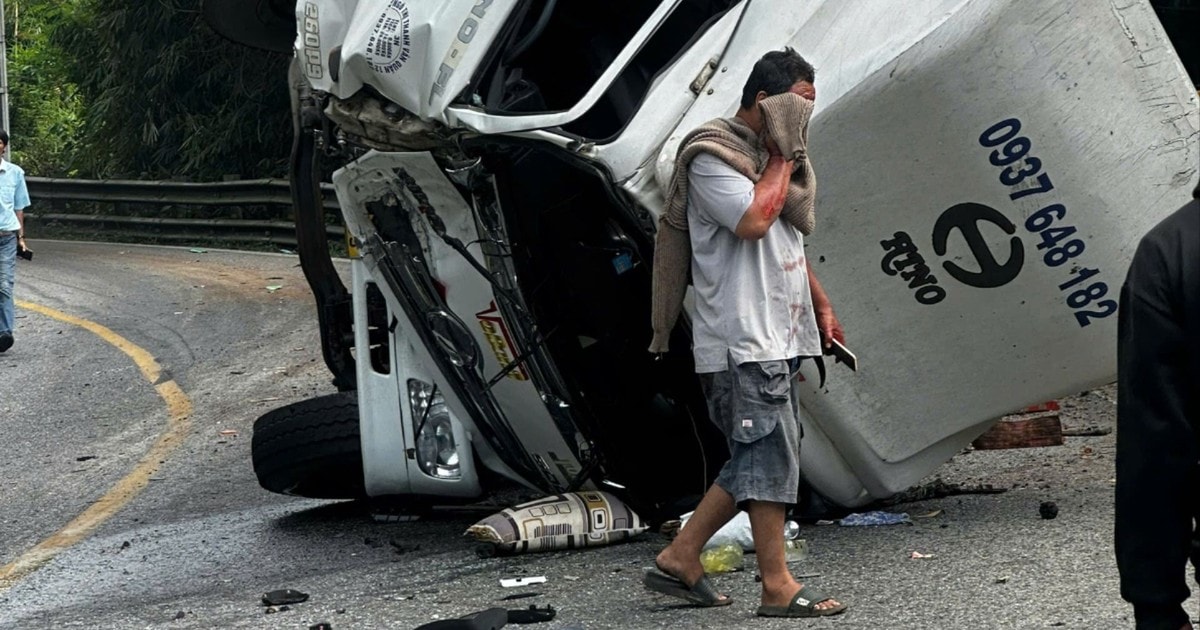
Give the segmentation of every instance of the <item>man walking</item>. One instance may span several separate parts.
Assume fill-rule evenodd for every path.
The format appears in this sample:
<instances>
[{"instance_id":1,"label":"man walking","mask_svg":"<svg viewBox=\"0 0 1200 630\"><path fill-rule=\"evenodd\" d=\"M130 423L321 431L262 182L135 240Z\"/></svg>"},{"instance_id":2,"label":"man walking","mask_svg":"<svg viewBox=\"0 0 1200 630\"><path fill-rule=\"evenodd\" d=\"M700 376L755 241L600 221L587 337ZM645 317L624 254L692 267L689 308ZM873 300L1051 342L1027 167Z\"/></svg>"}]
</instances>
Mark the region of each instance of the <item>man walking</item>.
<instances>
[{"instance_id":1,"label":"man walking","mask_svg":"<svg viewBox=\"0 0 1200 630\"><path fill-rule=\"evenodd\" d=\"M680 147L655 250L652 352L664 352L683 299L689 260L694 289L693 354L712 419L726 436L731 456L686 525L656 560L660 572L648 572L645 587L704 606L728 605L732 600L718 593L705 576L698 555L709 538L742 508L749 514L763 590L757 615L772 617L813 617L841 613L846 606L810 586L798 583L786 567L784 529L787 507L796 502L800 475L797 371L803 357L819 356L833 338L843 341L841 328L825 294L805 259L803 236L812 232L815 178L807 156L807 126L815 95L813 67L791 48L767 53L756 63L746 83L736 117L711 121L689 134Z\"/></svg>"},{"instance_id":2,"label":"man walking","mask_svg":"<svg viewBox=\"0 0 1200 630\"><path fill-rule=\"evenodd\" d=\"M1185 569L1189 557L1200 572L1200 538L1194 521L1200 513L1200 308L1200 185L1196 187L1193 200L1159 223L1139 243L1120 296L1118 332L1118 400L1115 515L1115 547L1122 597L1133 605L1138 630L1177 630L1192 627L1182 604L1189 596Z\"/></svg>"},{"instance_id":3,"label":"man walking","mask_svg":"<svg viewBox=\"0 0 1200 630\"><path fill-rule=\"evenodd\" d=\"M0 129L0 353L7 351L14 344L13 329L15 324L14 297L15 264L18 252L26 250L24 238L24 210L30 203L23 170L2 157L8 146L9 138L7 131Z\"/></svg>"}]
</instances>

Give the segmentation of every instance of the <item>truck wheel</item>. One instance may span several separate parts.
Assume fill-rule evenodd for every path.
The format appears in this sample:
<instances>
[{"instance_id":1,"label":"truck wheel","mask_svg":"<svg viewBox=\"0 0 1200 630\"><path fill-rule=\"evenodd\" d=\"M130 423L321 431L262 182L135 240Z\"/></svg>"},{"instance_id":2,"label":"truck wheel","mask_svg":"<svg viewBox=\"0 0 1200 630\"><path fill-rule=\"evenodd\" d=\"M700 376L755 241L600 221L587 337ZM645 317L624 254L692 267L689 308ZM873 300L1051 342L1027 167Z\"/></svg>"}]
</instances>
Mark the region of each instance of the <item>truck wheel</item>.
<instances>
[{"instance_id":1,"label":"truck wheel","mask_svg":"<svg viewBox=\"0 0 1200 630\"><path fill-rule=\"evenodd\" d=\"M260 486L272 492L303 497L329 499L357 499L366 498L356 392L341 392L283 406L262 415L254 424L252 440L252 461Z\"/></svg>"}]
</instances>

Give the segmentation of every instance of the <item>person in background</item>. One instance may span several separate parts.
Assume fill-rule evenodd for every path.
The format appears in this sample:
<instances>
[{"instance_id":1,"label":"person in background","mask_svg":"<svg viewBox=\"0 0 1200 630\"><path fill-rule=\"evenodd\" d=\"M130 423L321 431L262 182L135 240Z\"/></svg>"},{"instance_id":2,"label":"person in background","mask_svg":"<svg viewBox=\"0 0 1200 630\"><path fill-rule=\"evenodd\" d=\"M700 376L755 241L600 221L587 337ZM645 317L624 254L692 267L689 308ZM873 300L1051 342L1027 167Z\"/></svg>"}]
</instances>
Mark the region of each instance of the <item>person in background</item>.
<instances>
[{"instance_id":1,"label":"person in background","mask_svg":"<svg viewBox=\"0 0 1200 630\"><path fill-rule=\"evenodd\" d=\"M1182 604L1189 596L1185 566L1190 555L1194 567L1200 567L1200 540L1195 523L1200 511L1200 261L1200 184L1196 185L1193 200L1162 221L1140 240L1120 295L1118 331L1118 403L1115 506L1115 549L1122 597L1133 605L1137 630L1175 630L1193 628Z\"/></svg>"},{"instance_id":2,"label":"person in background","mask_svg":"<svg viewBox=\"0 0 1200 630\"><path fill-rule=\"evenodd\" d=\"M15 324L14 291L16 256L27 249L24 236L24 209L30 206L30 202L23 169L3 158L10 139L7 131L0 129L0 353L7 351L14 343L13 329Z\"/></svg>"}]
</instances>

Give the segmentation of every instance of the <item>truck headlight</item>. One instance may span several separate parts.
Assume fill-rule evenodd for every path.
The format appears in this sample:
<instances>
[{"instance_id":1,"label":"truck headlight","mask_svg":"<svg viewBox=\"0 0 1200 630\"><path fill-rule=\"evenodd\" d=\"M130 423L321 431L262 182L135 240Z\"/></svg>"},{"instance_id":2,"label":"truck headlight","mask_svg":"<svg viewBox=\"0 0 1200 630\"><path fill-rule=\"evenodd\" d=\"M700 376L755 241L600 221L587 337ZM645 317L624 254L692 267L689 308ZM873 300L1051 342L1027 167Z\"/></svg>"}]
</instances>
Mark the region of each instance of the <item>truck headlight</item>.
<instances>
[{"instance_id":1,"label":"truck headlight","mask_svg":"<svg viewBox=\"0 0 1200 630\"><path fill-rule=\"evenodd\" d=\"M420 469L429 476L441 479L459 479L462 475L458 451L453 432L452 418L443 398L434 385L414 379L408 381L410 404L416 439L415 455Z\"/></svg>"}]
</instances>

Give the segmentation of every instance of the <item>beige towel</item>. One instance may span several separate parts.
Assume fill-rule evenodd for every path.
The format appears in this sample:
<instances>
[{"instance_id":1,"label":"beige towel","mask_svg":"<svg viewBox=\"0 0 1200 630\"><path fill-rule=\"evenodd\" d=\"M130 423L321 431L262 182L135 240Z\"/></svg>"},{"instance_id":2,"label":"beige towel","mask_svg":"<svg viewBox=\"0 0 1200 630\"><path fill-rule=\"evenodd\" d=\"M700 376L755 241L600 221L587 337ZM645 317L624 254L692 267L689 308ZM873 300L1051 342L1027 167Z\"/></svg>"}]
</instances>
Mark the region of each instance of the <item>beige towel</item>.
<instances>
[{"instance_id":1,"label":"beige towel","mask_svg":"<svg viewBox=\"0 0 1200 630\"><path fill-rule=\"evenodd\" d=\"M666 208L660 220L656 238L652 285L652 324L653 336L649 349L654 354L668 351L670 334L679 316L688 281L691 259L686 210L688 169L692 159L701 152L713 154L755 183L761 178L768 159L766 148L759 136L738 117L713 120L699 127L684 138L677 153L674 172L666 194ZM764 118L765 130L776 142L784 156L796 160L781 218L807 235L814 230L815 175L807 155L808 125L814 103L789 92L764 99L759 106Z\"/></svg>"}]
</instances>

